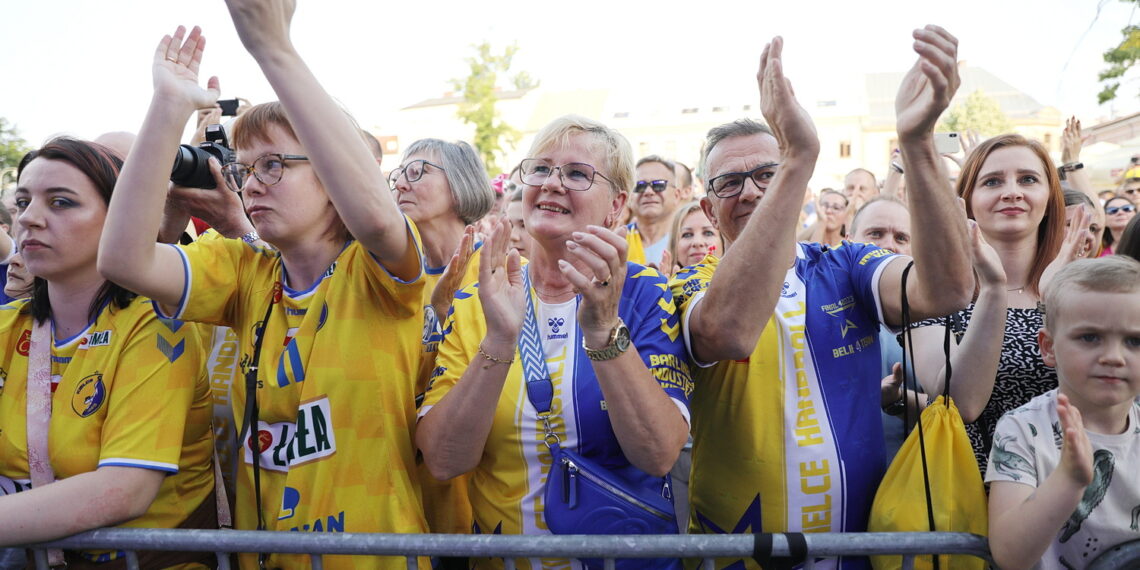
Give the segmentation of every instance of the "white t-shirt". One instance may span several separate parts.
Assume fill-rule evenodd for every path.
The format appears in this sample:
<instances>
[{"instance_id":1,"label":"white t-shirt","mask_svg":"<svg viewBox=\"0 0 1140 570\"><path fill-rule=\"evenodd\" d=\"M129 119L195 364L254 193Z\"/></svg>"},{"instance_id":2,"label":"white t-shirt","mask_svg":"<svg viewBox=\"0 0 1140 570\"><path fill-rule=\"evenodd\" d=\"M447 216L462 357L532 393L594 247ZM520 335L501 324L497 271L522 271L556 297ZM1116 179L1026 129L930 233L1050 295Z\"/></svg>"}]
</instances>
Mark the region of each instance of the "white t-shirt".
<instances>
[{"instance_id":1,"label":"white t-shirt","mask_svg":"<svg viewBox=\"0 0 1140 570\"><path fill-rule=\"evenodd\" d=\"M1109 435L1087 432L1093 451L1094 481L1087 487L1079 505L1062 527L1041 560L1034 568L1047 569L1085 568L1102 553L1123 542L1140 539L1140 461L1140 402L1130 409L1128 426L1123 434ZM1054 389L1033 399L1002 417L996 427L985 482L1008 481L1038 487L1058 466L1061 456L1062 434L1056 407L1058 390Z\"/></svg>"}]
</instances>

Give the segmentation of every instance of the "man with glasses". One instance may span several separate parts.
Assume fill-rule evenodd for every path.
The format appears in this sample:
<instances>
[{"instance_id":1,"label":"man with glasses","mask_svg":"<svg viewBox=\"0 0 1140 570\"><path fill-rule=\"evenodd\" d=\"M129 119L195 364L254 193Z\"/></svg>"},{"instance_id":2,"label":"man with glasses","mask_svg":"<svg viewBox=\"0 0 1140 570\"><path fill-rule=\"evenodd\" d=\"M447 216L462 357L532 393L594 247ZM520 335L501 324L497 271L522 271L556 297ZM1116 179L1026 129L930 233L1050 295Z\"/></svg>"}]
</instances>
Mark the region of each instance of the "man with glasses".
<instances>
[{"instance_id":1,"label":"man with glasses","mask_svg":"<svg viewBox=\"0 0 1140 570\"><path fill-rule=\"evenodd\" d=\"M1134 178L1128 178L1122 185L1118 193L1119 195L1128 199L1135 204L1140 205L1140 178Z\"/></svg>"},{"instance_id":2,"label":"man with glasses","mask_svg":"<svg viewBox=\"0 0 1140 570\"><path fill-rule=\"evenodd\" d=\"M664 267L662 257L668 247L673 217L681 202L681 191L676 184L674 163L656 155L649 155L636 162L636 177L630 201L634 221L628 225L627 241L629 245L628 256L629 261L653 267L667 273L669 267Z\"/></svg>"},{"instance_id":3,"label":"man with glasses","mask_svg":"<svg viewBox=\"0 0 1140 570\"><path fill-rule=\"evenodd\" d=\"M879 327L902 325L901 277L909 259L870 244L847 244L834 248L794 241L798 214L821 147L810 117L796 101L781 62L782 40L777 37L765 50L757 77L766 125L743 119L710 130L700 170L708 175L704 212L720 227L727 252L719 261L711 257L679 274L671 286L682 317L684 338L697 365L691 411L694 436L690 531L709 533L800 532L854 532L866 530L871 502L883 472L885 451L880 416ZM904 79L897 102L899 136L911 191L914 263L906 287L912 317L942 315L967 305L973 288L966 224L933 145L933 126L957 89L956 40L942 29L931 26L914 33L919 60ZM867 559L843 559L837 565L844 568L868 568ZM717 567L738 562L753 568L756 562L720 560Z\"/></svg>"}]
</instances>

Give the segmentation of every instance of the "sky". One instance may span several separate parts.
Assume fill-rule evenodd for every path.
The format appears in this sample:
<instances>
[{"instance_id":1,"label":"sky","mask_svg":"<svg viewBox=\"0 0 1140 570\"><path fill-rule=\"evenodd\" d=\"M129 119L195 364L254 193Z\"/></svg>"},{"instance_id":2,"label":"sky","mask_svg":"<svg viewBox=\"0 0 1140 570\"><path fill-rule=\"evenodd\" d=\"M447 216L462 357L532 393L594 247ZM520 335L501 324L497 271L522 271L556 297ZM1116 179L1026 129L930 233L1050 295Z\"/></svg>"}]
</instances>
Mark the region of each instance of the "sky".
<instances>
[{"instance_id":1,"label":"sky","mask_svg":"<svg viewBox=\"0 0 1140 570\"><path fill-rule=\"evenodd\" d=\"M384 135L384 122L398 109L451 90L450 80L464 76L472 45L487 39L498 47L518 43L513 70L525 70L551 89L606 87L649 100L704 100L727 93L734 100L756 93L755 72L763 45L777 34L785 37L785 71L802 100L833 98L848 89L860 90L860 74L905 71L914 61L910 31L928 23L939 23L960 38L959 59L986 69L1045 104L1082 118L1084 125L1140 110L1140 82L1123 85L1118 103L1097 106L1097 73L1105 67L1101 54L1120 40L1120 30L1138 17L1130 3L1114 0L971 0L890 2L774 1L710 0L654 3L589 0L558 3L515 0L404 2L299 0L291 37L326 89L355 115L363 127ZM208 40L201 74L220 76L223 98L244 97L256 103L276 99L250 56L243 50L222 1L118 0L1 0L0 15L0 111L32 146L60 132L89 139L109 130L138 130L151 95L150 66L155 44L179 24L201 25Z\"/></svg>"}]
</instances>

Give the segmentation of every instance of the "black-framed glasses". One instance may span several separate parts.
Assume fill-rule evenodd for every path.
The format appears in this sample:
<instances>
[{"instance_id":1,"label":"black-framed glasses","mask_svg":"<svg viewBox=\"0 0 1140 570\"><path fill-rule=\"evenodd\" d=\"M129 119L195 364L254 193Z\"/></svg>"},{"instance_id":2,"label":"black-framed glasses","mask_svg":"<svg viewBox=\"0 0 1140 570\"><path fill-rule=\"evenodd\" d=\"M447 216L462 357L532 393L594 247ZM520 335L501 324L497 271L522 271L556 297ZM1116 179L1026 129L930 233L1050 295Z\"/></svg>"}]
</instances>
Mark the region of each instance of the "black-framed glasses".
<instances>
[{"instance_id":1,"label":"black-framed glasses","mask_svg":"<svg viewBox=\"0 0 1140 570\"><path fill-rule=\"evenodd\" d=\"M648 188L652 189L655 193L660 193L665 191L669 185L668 180L653 180L649 181L645 180L638 180L634 186L634 193L643 193Z\"/></svg>"},{"instance_id":2,"label":"black-framed glasses","mask_svg":"<svg viewBox=\"0 0 1140 570\"><path fill-rule=\"evenodd\" d=\"M1133 213L1136 209L1135 205L1130 205L1117 206L1105 208L1106 214L1110 215L1114 215L1120 212L1129 213Z\"/></svg>"},{"instance_id":3,"label":"black-framed glasses","mask_svg":"<svg viewBox=\"0 0 1140 570\"><path fill-rule=\"evenodd\" d=\"M289 161L307 161L309 157L301 155L269 153L257 158L251 166L237 162L228 163L222 166L223 177L228 188L235 192L241 192L248 177L251 173L263 186L271 186L278 183L282 179L285 168L285 163Z\"/></svg>"},{"instance_id":4,"label":"black-framed glasses","mask_svg":"<svg viewBox=\"0 0 1140 570\"><path fill-rule=\"evenodd\" d=\"M766 190L780 163L771 162L762 164L746 172L731 172L712 178L709 182L709 188L713 194L720 198L729 198L742 192L746 180L750 178L760 191Z\"/></svg>"},{"instance_id":5,"label":"black-framed glasses","mask_svg":"<svg viewBox=\"0 0 1140 570\"><path fill-rule=\"evenodd\" d=\"M556 169L558 171L560 182L565 189L576 191L584 191L590 189L594 183L596 175L613 185L612 181L589 164L575 162L557 166L552 165L546 160L529 158L520 162L520 178L526 184L532 186L542 186Z\"/></svg>"},{"instance_id":6,"label":"black-framed glasses","mask_svg":"<svg viewBox=\"0 0 1140 570\"><path fill-rule=\"evenodd\" d=\"M443 172L447 172L443 167L423 159L418 159L412 161L405 165L395 169L389 174L388 181L391 189L395 189L399 177L402 173L408 183L415 182L421 179L427 169L426 166L431 166Z\"/></svg>"}]
</instances>

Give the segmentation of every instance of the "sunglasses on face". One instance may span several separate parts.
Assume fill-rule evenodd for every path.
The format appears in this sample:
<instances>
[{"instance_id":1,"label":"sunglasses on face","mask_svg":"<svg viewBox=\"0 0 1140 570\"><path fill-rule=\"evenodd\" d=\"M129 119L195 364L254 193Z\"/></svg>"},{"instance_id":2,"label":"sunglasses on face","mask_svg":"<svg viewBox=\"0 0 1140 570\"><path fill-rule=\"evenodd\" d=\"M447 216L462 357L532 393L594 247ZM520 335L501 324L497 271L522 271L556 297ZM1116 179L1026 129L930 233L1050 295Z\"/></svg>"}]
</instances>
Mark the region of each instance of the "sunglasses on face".
<instances>
[{"instance_id":1,"label":"sunglasses on face","mask_svg":"<svg viewBox=\"0 0 1140 570\"><path fill-rule=\"evenodd\" d=\"M1133 205L1126 205L1120 206L1109 207L1105 209L1106 214L1110 215L1114 215L1120 212L1131 213L1135 211L1136 207Z\"/></svg>"},{"instance_id":2,"label":"sunglasses on face","mask_svg":"<svg viewBox=\"0 0 1140 570\"><path fill-rule=\"evenodd\" d=\"M644 192L647 188L651 188L654 192L659 193L664 192L669 185L669 182L665 180L654 180L650 181L644 180L638 180L634 186L634 192L639 194Z\"/></svg>"}]
</instances>

